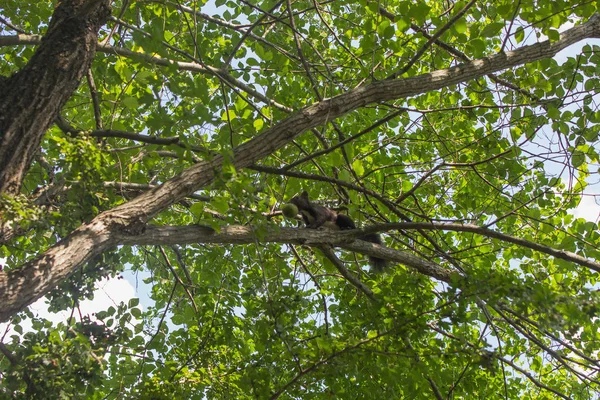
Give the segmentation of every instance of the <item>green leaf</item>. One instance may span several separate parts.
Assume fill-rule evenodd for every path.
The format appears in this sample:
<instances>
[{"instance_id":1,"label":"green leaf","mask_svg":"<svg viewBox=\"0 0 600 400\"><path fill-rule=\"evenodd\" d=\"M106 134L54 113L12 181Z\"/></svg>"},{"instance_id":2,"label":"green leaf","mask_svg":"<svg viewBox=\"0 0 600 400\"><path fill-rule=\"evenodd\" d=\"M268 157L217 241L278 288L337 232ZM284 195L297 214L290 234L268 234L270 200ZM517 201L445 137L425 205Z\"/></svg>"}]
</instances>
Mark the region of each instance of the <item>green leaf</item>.
<instances>
[{"instance_id":1,"label":"green leaf","mask_svg":"<svg viewBox=\"0 0 600 400\"><path fill-rule=\"evenodd\" d=\"M552 29L547 32L547 34L548 38L552 41L558 41L560 38L560 33L558 30Z\"/></svg>"},{"instance_id":2,"label":"green leaf","mask_svg":"<svg viewBox=\"0 0 600 400\"><path fill-rule=\"evenodd\" d=\"M226 110L222 115L221 120L224 121L234 120L237 116L234 110L230 109Z\"/></svg>"},{"instance_id":3,"label":"green leaf","mask_svg":"<svg viewBox=\"0 0 600 400\"><path fill-rule=\"evenodd\" d=\"M585 162L585 154L578 150L572 154L571 161L574 168L578 168L582 166Z\"/></svg>"},{"instance_id":4,"label":"green leaf","mask_svg":"<svg viewBox=\"0 0 600 400\"><path fill-rule=\"evenodd\" d=\"M522 27L518 27L515 32L515 38L517 43L522 43L525 38L525 31Z\"/></svg>"},{"instance_id":5,"label":"green leaf","mask_svg":"<svg viewBox=\"0 0 600 400\"><path fill-rule=\"evenodd\" d=\"M255 121L254 119L253 125L256 130L259 131L263 128L264 124L264 121L261 119L256 119Z\"/></svg>"},{"instance_id":6,"label":"green leaf","mask_svg":"<svg viewBox=\"0 0 600 400\"><path fill-rule=\"evenodd\" d=\"M462 19L458 19L454 24L454 28L458 33L463 34L467 32L467 25L466 20Z\"/></svg>"},{"instance_id":7,"label":"green leaf","mask_svg":"<svg viewBox=\"0 0 600 400\"><path fill-rule=\"evenodd\" d=\"M137 110L139 105L138 100L137 98L129 96L124 96L122 100L123 104L129 109L133 110Z\"/></svg>"},{"instance_id":8,"label":"green leaf","mask_svg":"<svg viewBox=\"0 0 600 400\"><path fill-rule=\"evenodd\" d=\"M358 176L362 176L364 173L364 169L363 164L361 160L355 160L352 164L352 166L354 170Z\"/></svg>"},{"instance_id":9,"label":"green leaf","mask_svg":"<svg viewBox=\"0 0 600 400\"><path fill-rule=\"evenodd\" d=\"M204 211L204 204L199 202L197 203L195 203L190 206L190 211L193 215L198 216L202 215L202 214Z\"/></svg>"},{"instance_id":10,"label":"green leaf","mask_svg":"<svg viewBox=\"0 0 600 400\"><path fill-rule=\"evenodd\" d=\"M222 214L226 213L229 209L229 203L227 199L225 198L213 198L211 201L211 206L217 211Z\"/></svg>"},{"instance_id":11,"label":"green leaf","mask_svg":"<svg viewBox=\"0 0 600 400\"><path fill-rule=\"evenodd\" d=\"M493 23L486 25L481 32L481 36L484 37L493 37L500 33L500 32L505 26L506 25L502 22L493 22Z\"/></svg>"}]
</instances>

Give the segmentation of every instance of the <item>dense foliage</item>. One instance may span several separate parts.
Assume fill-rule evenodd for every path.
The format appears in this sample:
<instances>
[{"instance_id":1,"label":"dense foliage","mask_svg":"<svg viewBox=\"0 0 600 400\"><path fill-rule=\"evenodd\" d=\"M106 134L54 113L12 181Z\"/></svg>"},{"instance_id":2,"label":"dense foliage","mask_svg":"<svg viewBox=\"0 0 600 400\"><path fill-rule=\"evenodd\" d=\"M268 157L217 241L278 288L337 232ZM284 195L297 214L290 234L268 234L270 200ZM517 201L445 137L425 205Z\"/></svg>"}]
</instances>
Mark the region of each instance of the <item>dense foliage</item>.
<instances>
[{"instance_id":1,"label":"dense foliage","mask_svg":"<svg viewBox=\"0 0 600 400\"><path fill-rule=\"evenodd\" d=\"M231 225L252 226L256 236L252 244L177 243L155 240L152 245L118 246L92 258L48 294L51 310L69 310L73 316L56 327L24 310L10 320L11 333L0 337L0 392L3 397L62 398L236 398L598 398L600 337L598 271L598 224L573 217L572 211L598 179L599 88L600 49L589 39L552 58L521 62L515 67L436 89L417 88L416 94L391 100L384 96L385 82L405 80L543 41L559 42L559 32L592 20L598 3L571 1L289 1L142 1L114 1L110 21L99 31L100 45L89 72L44 137L18 196L1 197L1 218L12 221L15 235L0 248L6 270L17 269L101 214L167 181L196 163L224 156L213 182L158 213L149 223L161 226L207 225L219 232ZM266 233L298 224L282 216L278 208L304 189L316 201L351 216L360 226L398 222L428 222L437 228L382 229L385 246L412 254L454 272L445 282L398 263L382 274L370 273L366 255L336 249L333 259L316 246L264 241ZM281 148L264 141L271 154L248 168L235 168L238 147L310 105L376 83L383 97L356 103L350 112L306 131ZM0 33L15 40L0 42L0 75L7 77L27 64L45 32L56 5L50 1L17 0L0 5ZM154 304L142 310L136 300L86 318L77 313L80 302L92 295L95 281L127 271L144 271ZM341 275L343 267L366 285L364 290ZM33 320L31 332L22 331L24 320Z\"/></svg>"}]
</instances>

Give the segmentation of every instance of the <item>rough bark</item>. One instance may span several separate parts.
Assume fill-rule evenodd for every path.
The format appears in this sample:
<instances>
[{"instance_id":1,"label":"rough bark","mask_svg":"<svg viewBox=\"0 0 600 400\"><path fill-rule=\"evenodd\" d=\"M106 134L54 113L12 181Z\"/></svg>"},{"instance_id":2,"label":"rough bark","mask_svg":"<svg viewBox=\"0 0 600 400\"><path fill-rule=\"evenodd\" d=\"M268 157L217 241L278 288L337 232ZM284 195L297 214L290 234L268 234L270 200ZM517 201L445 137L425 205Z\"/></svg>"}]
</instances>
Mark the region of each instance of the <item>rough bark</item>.
<instances>
[{"instance_id":1,"label":"rough bark","mask_svg":"<svg viewBox=\"0 0 600 400\"><path fill-rule=\"evenodd\" d=\"M258 242L266 243L271 242L315 246L325 245L338 247L370 256L383 257L387 259L415 269L423 274L445 282L449 282L452 271L430 261L424 260L411 254L381 246L361 240L354 240L361 235L362 230L334 231L309 229L283 228L263 233L259 239L254 233L252 226L245 226L233 225L221 227L219 232L215 233L212 229L195 225L180 227L156 226L149 225L142 234L135 236L121 236L116 242L126 245L147 245L160 244L164 245L209 243L220 244L250 244Z\"/></svg>"},{"instance_id":2,"label":"rough bark","mask_svg":"<svg viewBox=\"0 0 600 400\"><path fill-rule=\"evenodd\" d=\"M110 15L109 0L67 0L58 4L43 40L28 64L21 70L0 82L0 194L14 195L19 193L24 178L39 147L43 135L51 125L56 116L78 86L81 79L89 68L96 52L98 31Z\"/></svg>"},{"instance_id":3,"label":"rough bark","mask_svg":"<svg viewBox=\"0 0 600 400\"><path fill-rule=\"evenodd\" d=\"M141 234L145 223L165 208L213 181L216 172L222 168L224 159L219 156L211 160L198 163L158 187L152 189L129 202L101 214L88 224L76 229L73 233L41 255L24 265L21 269L0 274L0 323L42 296L73 272L79 265L110 247L119 244L118 238ZM366 105L407 97L467 81L495 72L552 56L566 47L583 39L600 36L600 17L596 15L587 22L563 33L558 41L540 43L524 47L512 52L502 53L447 69L407 79L378 82L358 88L307 107L282 121L258 136L235 149L233 163L237 169L246 168L284 146L300 134Z\"/></svg>"}]
</instances>

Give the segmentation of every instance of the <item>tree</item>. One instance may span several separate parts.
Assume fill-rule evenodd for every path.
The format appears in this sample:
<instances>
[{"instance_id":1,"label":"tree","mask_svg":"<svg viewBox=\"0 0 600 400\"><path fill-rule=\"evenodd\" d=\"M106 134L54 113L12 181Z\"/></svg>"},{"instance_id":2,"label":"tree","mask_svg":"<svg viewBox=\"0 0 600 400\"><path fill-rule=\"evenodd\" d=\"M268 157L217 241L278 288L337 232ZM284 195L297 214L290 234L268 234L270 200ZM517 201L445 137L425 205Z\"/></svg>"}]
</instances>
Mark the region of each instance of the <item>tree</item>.
<instances>
[{"instance_id":1,"label":"tree","mask_svg":"<svg viewBox=\"0 0 600 400\"><path fill-rule=\"evenodd\" d=\"M599 388L597 274L600 270L597 225L571 215L594 179L600 116L596 108L598 47L587 44L560 63L557 52L600 35L596 4L564 1L356 2L329 1L225 2L116 1L110 14L108 0L65 0L58 4L20 0L3 8L0 22L9 34L0 37L0 130L1 256L8 260L0 276L0 321L9 321L19 334L23 319L32 318L34 332L2 339L0 365L5 396L112 398L306 398L597 397ZM72 318L56 327L31 315L26 306L46 295L53 310L76 310L100 278L118 275L125 269L150 272L154 305L142 313L134 300L92 317ZM340 232L299 229L294 221L285 220L277 208L303 189L316 201L350 215L365 229ZM387 258L393 264L383 275L369 272L365 255ZM367 232L383 232L384 247L355 239Z\"/></svg>"}]
</instances>

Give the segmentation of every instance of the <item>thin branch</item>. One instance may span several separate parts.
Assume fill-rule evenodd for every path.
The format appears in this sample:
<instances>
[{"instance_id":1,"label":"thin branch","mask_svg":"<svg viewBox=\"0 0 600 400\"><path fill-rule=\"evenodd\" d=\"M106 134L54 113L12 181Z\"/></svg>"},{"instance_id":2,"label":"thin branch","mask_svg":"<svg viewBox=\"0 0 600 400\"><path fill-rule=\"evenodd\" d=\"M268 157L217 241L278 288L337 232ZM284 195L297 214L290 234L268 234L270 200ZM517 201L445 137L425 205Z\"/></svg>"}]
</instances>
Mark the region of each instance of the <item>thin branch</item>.
<instances>
[{"instance_id":1,"label":"thin branch","mask_svg":"<svg viewBox=\"0 0 600 400\"><path fill-rule=\"evenodd\" d=\"M500 78L493 74L486 75L494 82L517 92L535 101L541 101L538 97L530 93L524 89L520 88L512 83ZM438 39L433 42L438 46L459 59L464 62L468 62L472 60L467 55L444 42ZM432 37L425 29L415 24L411 24L411 29L422 34L426 39L431 39ZM381 6L378 11L387 18L393 21L395 20L396 16Z\"/></svg>"},{"instance_id":2,"label":"thin branch","mask_svg":"<svg viewBox=\"0 0 600 400\"><path fill-rule=\"evenodd\" d=\"M16 368L20 365L20 363L16 356L12 353L4 343L0 342L0 351L9 361L12 366ZM27 392L32 396L36 391L34 383L29 375L27 367L23 369L23 379L25 380L27 387Z\"/></svg>"},{"instance_id":3,"label":"thin branch","mask_svg":"<svg viewBox=\"0 0 600 400\"><path fill-rule=\"evenodd\" d=\"M205 14L188 7L168 1L149 1L171 6L180 10L181 11L194 14L199 17L207 21L214 23L219 26L237 31L244 34L248 31L244 26L231 23L231 22ZM264 38L251 32L247 36L269 47L273 48L290 59L296 60L298 58L281 47L268 41Z\"/></svg>"},{"instance_id":4,"label":"thin branch","mask_svg":"<svg viewBox=\"0 0 600 400\"><path fill-rule=\"evenodd\" d=\"M464 6L462 10L461 10L454 16L432 36L428 40L414 55L404 67L388 76L386 79L395 79L403 74L411 68L434 42L455 23L478 1L476 0L472 0Z\"/></svg>"},{"instance_id":5,"label":"thin branch","mask_svg":"<svg viewBox=\"0 0 600 400\"><path fill-rule=\"evenodd\" d=\"M192 285L193 284L193 280L183 259L183 257L180 250L177 246L170 246L171 249L175 254L180 267L183 269L185 275L188 282L188 284Z\"/></svg>"},{"instance_id":6,"label":"thin branch","mask_svg":"<svg viewBox=\"0 0 600 400\"><path fill-rule=\"evenodd\" d=\"M311 86L317 97L320 102L322 100L322 96L319 91L317 84L313 77L308 64L304 56L301 45L298 32L296 26L292 9L292 5L291 0L287 0L287 8L289 16L290 25L292 32L298 55L300 59L307 76L311 84Z\"/></svg>"},{"instance_id":7,"label":"thin branch","mask_svg":"<svg viewBox=\"0 0 600 400\"><path fill-rule=\"evenodd\" d=\"M350 271L346 268L333 251L331 247L327 246L317 246L320 250L333 264L343 277L358 289L362 292L373 302L378 302L378 301L371 289L363 283Z\"/></svg>"},{"instance_id":8,"label":"thin branch","mask_svg":"<svg viewBox=\"0 0 600 400\"><path fill-rule=\"evenodd\" d=\"M536 336L526 328L516 321L506 315L498 308L494 306L494 310L511 326L520 334L532 342L539 348L548 354L567 370L583 382L588 381L592 382L598 385L600 382L596 379L587 376L581 371L579 371L568 363L569 359L567 356L563 356L553 349L545 344Z\"/></svg>"},{"instance_id":9,"label":"thin branch","mask_svg":"<svg viewBox=\"0 0 600 400\"><path fill-rule=\"evenodd\" d=\"M319 295L320 295L323 306L324 319L325 329L325 335L329 335L329 328L328 313L327 300L323 290L319 282L315 276L302 259L294 246L290 244L290 249L304 270L310 277L315 286L318 290Z\"/></svg>"},{"instance_id":10,"label":"thin branch","mask_svg":"<svg viewBox=\"0 0 600 400\"><path fill-rule=\"evenodd\" d=\"M88 134L93 137L106 138L110 137L127 139L130 140L144 143L160 145L175 145L184 149L188 149L201 154L215 156L216 153L208 149L198 146L181 143L181 137L165 137L151 136L124 131L114 130L96 130Z\"/></svg>"},{"instance_id":11,"label":"thin branch","mask_svg":"<svg viewBox=\"0 0 600 400\"><path fill-rule=\"evenodd\" d=\"M26 31L23 29L11 23L6 19L1 16L0 17L0 23L2 23L8 27L12 29L18 33L22 34L26 34Z\"/></svg>"},{"instance_id":12,"label":"thin branch","mask_svg":"<svg viewBox=\"0 0 600 400\"><path fill-rule=\"evenodd\" d=\"M307 229L281 228L280 232L270 232L264 236L263 241L268 242L290 243L314 245L321 244L333 245L350 250L399 262L405 265L417 268L420 272L444 281L448 281L450 271L436 264L416 257L410 254L391 249L360 240L350 241L367 233L385 232L393 229L404 230L412 229L435 230L441 230L473 233L526 247L591 269L600 273L600 264L571 252L560 250L488 229L469 224L410 222L394 223L373 225L360 229L336 232ZM242 244L252 243L254 238L250 227L231 225L220 229L218 234L208 227L184 227L148 226L143 234L132 237L123 237L120 243L125 244L151 244L155 243L166 244L201 243Z\"/></svg>"},{"instance_id":13,"label":"thin branch","mask_svg":"<svg viewBox=\"0 0 600 400\"><path fill-rule=\"evenodd\" d=\"M212 75L220 78L231 85L240 89L255 98L263 102L276 108L289 113L294 110L268 98L250 86L240 81L224 70L207 65L203 65L197 62L186 62L169 59L130 50L125 48L98 43L97 50L98 52L125 57L130 59L143 61L147 63L165 67L176 68L183 71L188 71ZM14 35L12 36L0 36L0 47L15 45L36 45L41 44L41 35Z\"/></svg>"},{"instance_id":14,"label":"thin branch","mask_svg":"<svg viewBox=\"0 0 600 400\"><path fill-rule=\"evenodd\" d=\"M310 160L320 156L326 154L330 153L340 147L357 139L362 136L383 125L400 115L406 111L405 109L401 109L390 114L369 126L358 133L337 143L334 145L323 150L318 151L311 154L285 166L281 168L282 171L286 171L291 169L298 165L302 164Z\"/></svg>"},{"instance_id":15,"label":"thin branch","mask_svg":"<svg viewBox=\"0 0 600 400\"><path fill-rule=\"evenodd\" d=\"M146 352L153 341L158 335L160 332L162 325L170 307L178 284L174 281L173 286L164 311L161 316L159 323L155 332L146 343L145 350L144 348L144 353ZM143 362L140 367L140 371L138 375L140 375L143 367ZM145 358L143 361L145 362Z\"/></svg>"},{"instance_id":16,"label":"thin branch","mask_svg":"<svg viewBox=\"0 0 600 400\"><path fill-rule=\"evenodd\" d=\"M489 357L493 357L502 362L510 366L514 369L522 374L528 379L535 385L541 388L549 391L566 400L569 400L569 398L560 392L542 383L532 375L532 374L520 367L510 360L509 360L490 352L485 352L485 355ZM456 340L467 346L471 348L481 355L482 349L467 340L460 338L437 327L431 324L426 324L435 331L451 339Z\"/></svg>"},{"instance_id":17,"label":"thin branch","mask_svg":"<svg viewBox=\"0 0 600 400\"><path fill-rule=\"evenodd\" d=\"M401 223L382 224L369 226L359 230L366 233L384 232L393 229L405 230L410 229L435 230L463 232L469 232L511 243L544 253L566 261L572 262L589 268L600 273L600 263L591 260L569 251L559 250L548 246L533 242L472 224L444 223L418 222L399 222Z\"/></svg>"},{"instance_id":18,"label":"thin branch","mask_svg":"<svg viewBox=\"0 0 600 400\"><path fill-rule=\"evenodd\" d=\"M97 91L91 68L87 72L86 76L92 100L96 125L96 129L100 130L103 129L102 120L100 109L100 105Z\"/></svg>"},{"instance_id":19,"label":"thin branch","mask_svg":"<svg viewBox=\"0 0 600 400\"><path fill-rule=\"evenodd\" d=\"M413 352L414 356L413 357L415 361L423 367L425 365L422 360L421 356L419 355L410 341L407 337L403 337L403 341L409 350ZM428 374L424 376L428 382L436 399L439 400L443 400L444 398L435 382Z\"/></svg>"},{"instance_id":20,"label":"thin branch","mask_svg":"<svg viewBox=\"0 0 600 400\"><path fill-rule=\"evenodd\" d=\"M274 393L270 399L273 400L277 399L291 386L304 376L310 373L322 365L326 364L335 358L358 348L371 342L376 341L383 337L395 332L414 322L423 316L434 313L435 313L451 304L448 302L437 306L433 309L427 310L405 319L399 324L387 330L377 334L369 338L361 340L338 351L333 352L328 356L314 363L310 366L304 369Z\"/></svg>"},{"instance_id":21,"label":"thin branch","mask_svg":"<svg viewBox=\"0 0 600 400\"><path fill-rule=\"evenodd\" d=\"M19 362L15 355L12 353L4 343L0 342L0 353L1 353L8 359L11 364L11 365L15 366L19 365Z\"/></svg>"},{"instance_id":22,"label":"thin branch","mask_svg":"<svg viewBox=\"0 0 600 400\"><path fill-rule=\"evenodd\" d=\"M171 272L174 277L176 281L183 289L186 293L191 302L192 305L196 314L198 314L198 308L196 304L193 296L188 289L186 284L183 283L174 269L169 260L162 246L157 246L164 259L167 266Z\"/></svg>"},{"instance_id":23,"label":"thin branch","mask_svg":"<svg viewBox=\"0 0 600 400\"><path fill-rule=\"evenodd\" d=\"M244 42L246 38L252 35L252 30L258 25L266 18L267 18L267 14L264 14L258 18L251 26L242 33L242 36L234 47L229 56L225 62L225 65L230 65L232 61L235 57L235 55L240 48ZM269 11L271 13L275 11L281 4L285 0L279 0Z\"/></svg>"},{"instance_id":24,"label":"thin branch","mask_svg":"<svg viewBox=\"0 0 600 400\"><path fill-rule=\"evenodd\" d=\"M512 361L505 358L494 355L492 356L496 358L502 362L510 366L514 369L522 374L528 379L535 385L539 387L553 393L559 397L566 400L570 400L570 397L569 397L555 389L552 388L544 384L534 377L531 373L524 369L518 366Z\"/></svg>"}]
</instances>

